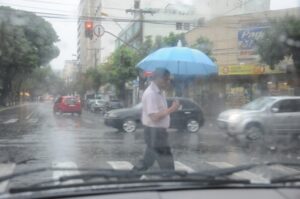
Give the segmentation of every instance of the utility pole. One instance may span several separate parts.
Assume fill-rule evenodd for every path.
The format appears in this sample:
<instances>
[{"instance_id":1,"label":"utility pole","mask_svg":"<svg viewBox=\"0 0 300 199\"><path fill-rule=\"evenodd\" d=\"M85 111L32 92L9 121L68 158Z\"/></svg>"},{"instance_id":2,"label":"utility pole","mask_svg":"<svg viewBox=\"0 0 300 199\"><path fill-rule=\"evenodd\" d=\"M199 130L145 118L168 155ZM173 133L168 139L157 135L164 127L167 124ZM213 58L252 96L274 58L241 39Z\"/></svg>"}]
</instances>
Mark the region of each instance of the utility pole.
<instances>
[{"instance_id":1,"label":"utility pole","mask_svg":"<svg viewBox=\"0 0 300 199\"><path fill-rule=\"evenodd\" d=\"M101 17L102 15L102 0L99 0L99 3L95 11L95 12L94 16L97 17L97 15L99 12ZM96 48L98 47L99 57L100 60L99 61L100 65L101 63L101 54L102 56L101 49L102 51L101 44L101 36L96 39L99 39L99 46L97 46ZM96 69L97 61L98 61L96 51L95 52L95 67ZM99 23L100 27L102 25L102 21L100 19Z\"/></svg>"},{"instance_id":2,"label":"utility pole","mask_svg":"<svg viewBox=\"0 0 300 199\"><path fill-rule=\"evenodd\" d=\"M97 53L103 49L104 48L100 49L102 48L91 48L93 49L89 49L87 50L94 51L94 68L96 68L98 64L98 60Z\"/></svg>"},{"instance_id":3,"label":"utility pole","mask_svg":"<svg viewBox=\"0 0 300 199\"><path fill-rule=\"evenodd\" d=\"M134 18L136 18L136 16L138 16L138 20L140 20L141 28L141 42L143 42L144 33L143 30L143 26L144 26L143 22L144 18L144 14L149 14L154 15L155 13L155 11L149 10L145 10L140 8L140 0L134 0L134 9L126 9L126 13L130 13L134 14Z\"/></svg>"},{"instance_id":4,"label":"utility pole","mask_svg":"<svg viewBox=\"0 0 300 199\"><path fill-rule=\"evenodd\" d=\"M142 43L144 39L144 24L143 22L144 18L144 14L151 14L151 15L155 14L155 12L150 10L145 10L141 9L140 2L142 1L138 0L134 0L134 9L126 9L126 13L132 13L134 14L134 18L138 17L138 20L140 20L140 28L141 26L140 33L140 42ZM134 87L133 94L133 104L135 104L139 101L140 95L140 91L141 89L144 90L144 81L138 76L136 80L138 83L138 87Z\"/></svg>"}]
</instances>

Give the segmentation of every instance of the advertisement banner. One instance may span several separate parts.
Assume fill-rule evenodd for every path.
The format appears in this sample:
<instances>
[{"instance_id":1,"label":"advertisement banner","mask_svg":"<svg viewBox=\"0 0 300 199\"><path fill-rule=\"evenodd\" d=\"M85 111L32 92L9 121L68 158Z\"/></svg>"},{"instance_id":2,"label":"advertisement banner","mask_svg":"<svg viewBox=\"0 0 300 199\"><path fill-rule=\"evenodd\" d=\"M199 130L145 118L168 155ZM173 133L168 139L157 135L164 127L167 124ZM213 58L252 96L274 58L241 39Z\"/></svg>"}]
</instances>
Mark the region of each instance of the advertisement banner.
<instances>
[{"instance_id":1,"label":"advertisement banner","mask_svg":"<svg viewBox=\"0 0 300 199\"><path fill-rule=\"evenodd\" d=\"M276 68L273 70L270 69L269 66L250 65L232 65L230 66L219 66L219 70L218 74L221 76L230 75L254 75L273 74L281 74L286 72L287 71L277 68Z\"/></svg>"},{"instance_id":2,"label":"advertisement banner","mask_svg":"<svg viewBox=\"0 0 300 199\"><path fill-rule=\"evenodd\" d=\"M255 42L261 38L262 38L264 34L264 30L266 29L266 25L265 27L254 27L242 29L238 31L238 48L240 52L239 55L239 60L248 60L250 59L255 60L259 58L255 50L256 45Z\"/></svg>"}]
</instances>

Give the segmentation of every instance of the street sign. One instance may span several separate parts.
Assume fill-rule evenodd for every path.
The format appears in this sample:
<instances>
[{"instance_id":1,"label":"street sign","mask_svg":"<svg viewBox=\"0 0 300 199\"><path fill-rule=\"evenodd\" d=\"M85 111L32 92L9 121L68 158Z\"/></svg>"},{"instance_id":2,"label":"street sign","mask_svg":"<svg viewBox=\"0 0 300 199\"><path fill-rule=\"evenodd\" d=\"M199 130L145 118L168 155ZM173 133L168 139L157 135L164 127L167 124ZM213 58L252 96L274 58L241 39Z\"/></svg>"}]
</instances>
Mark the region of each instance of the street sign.
<instances>
[{"instance_id":1,"label":"street sign","mask_svg":"<svg viewBox=\"0 0 300 199\"><path fill-rule=\"evenodd\" d=\"M96 25L94 28L94 35L98 37L104 36L103 35L105 32L104 27L101 25Z\"/></svg>"}]
</instances>

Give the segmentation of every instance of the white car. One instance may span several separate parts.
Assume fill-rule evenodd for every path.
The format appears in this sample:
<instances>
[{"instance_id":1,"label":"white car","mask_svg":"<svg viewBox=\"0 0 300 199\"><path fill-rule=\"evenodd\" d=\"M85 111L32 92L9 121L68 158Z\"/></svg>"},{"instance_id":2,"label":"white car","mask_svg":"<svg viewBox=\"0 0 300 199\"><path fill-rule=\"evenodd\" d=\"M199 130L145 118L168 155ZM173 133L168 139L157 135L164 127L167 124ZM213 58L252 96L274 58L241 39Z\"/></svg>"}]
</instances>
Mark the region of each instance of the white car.
<instances>
[{"instance_id":1,"label":"white car","mask_svg":"<svg viewBox=\"0 0 300 199\"><path fill-rule=\"evenodd\" d=\"M235 135L243 135L250 139L257 139L265 133L290 133L297 136L300 134L300 97L290 96L278 96L274 97L262 97L255 100L245 105L239 109L234 109L225 111L220 114L217 119L219 128L220 128L226 131L228 135L232 136Z\"/></svg>"}]
</instances>

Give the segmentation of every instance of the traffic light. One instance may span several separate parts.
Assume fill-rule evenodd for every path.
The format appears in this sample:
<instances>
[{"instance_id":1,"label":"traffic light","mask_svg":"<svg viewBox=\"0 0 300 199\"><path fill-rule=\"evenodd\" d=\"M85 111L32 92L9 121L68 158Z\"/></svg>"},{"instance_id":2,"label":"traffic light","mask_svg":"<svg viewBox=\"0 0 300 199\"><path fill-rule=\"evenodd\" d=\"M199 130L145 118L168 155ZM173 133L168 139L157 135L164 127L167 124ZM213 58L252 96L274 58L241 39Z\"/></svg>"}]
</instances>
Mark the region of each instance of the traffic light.
<instances>
[{"instance_id":1,"label":"traffic light","mask_svg":"<svg viewBox=\"0 0 300 199\"><path fill-rule=\"evenodd\" d=\"M92 39L93 39L93 29L94 29L93 25L93 21L85 21L85 37Z\"/></svg>"}]
</instances>

